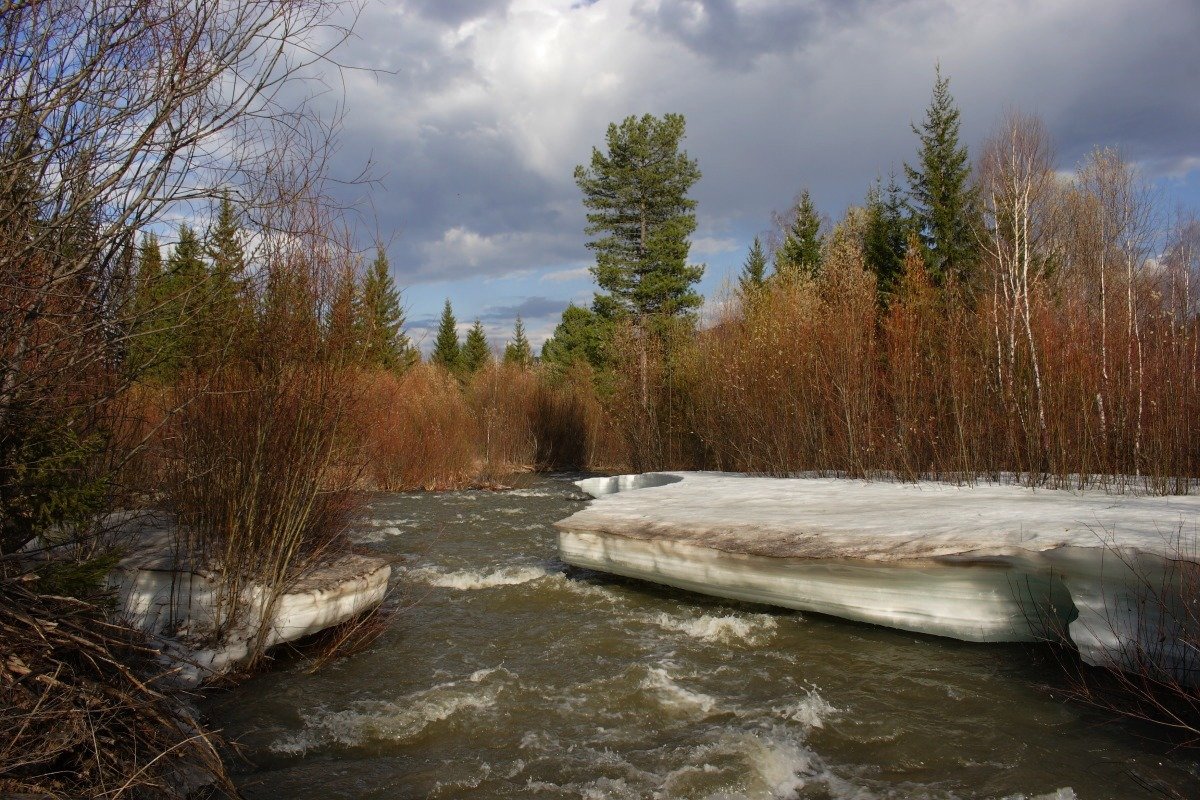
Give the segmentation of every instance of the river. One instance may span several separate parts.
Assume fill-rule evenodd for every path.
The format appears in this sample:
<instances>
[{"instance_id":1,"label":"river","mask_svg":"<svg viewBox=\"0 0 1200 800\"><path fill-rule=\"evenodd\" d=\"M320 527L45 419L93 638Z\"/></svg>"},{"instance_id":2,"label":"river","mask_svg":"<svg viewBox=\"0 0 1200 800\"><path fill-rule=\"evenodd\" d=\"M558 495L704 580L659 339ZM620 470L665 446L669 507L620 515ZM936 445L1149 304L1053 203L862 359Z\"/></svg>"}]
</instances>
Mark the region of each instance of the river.
<instances>
[{"instance_id":1,"label":"river","mask_svg":"<svg viewBox=\"0 0 1200 800\"><path fill-rule=\"evenodd\" d=\"M233 764L238 783L250 798L854 798L1095 800L1200 796L1200 767L1194 758L1144 739L1145 731L1065 700L1050 652L1040 647L969 644L770 608L741 605L566 567L557 560L553 523L578 509L585 498L564 476L527 477L515 491L375 495L354 532L359 544L397 557L388 629L368 648L311 674L299 660L205 697L204 709L214 724L242 746L245 761Z\"/></svg>"}]
</instances>

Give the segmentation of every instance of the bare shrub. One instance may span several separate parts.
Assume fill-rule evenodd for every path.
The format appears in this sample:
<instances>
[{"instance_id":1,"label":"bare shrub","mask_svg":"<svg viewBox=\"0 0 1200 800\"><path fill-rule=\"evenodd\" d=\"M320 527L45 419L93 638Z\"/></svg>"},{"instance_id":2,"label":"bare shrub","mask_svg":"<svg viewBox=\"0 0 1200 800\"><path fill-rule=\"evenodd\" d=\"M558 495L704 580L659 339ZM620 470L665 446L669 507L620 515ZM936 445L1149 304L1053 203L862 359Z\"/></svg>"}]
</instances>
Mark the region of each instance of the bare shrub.
<instances>
[{"instance_id":1,"label":"bare shrub","mask_svg":"<svg viewBox=\"0 0 1200 800\"><path fill-rule=\"evenodd\" d=\"M364 454L368 477L375 488L397 491L457 487L474 479L476 466L475 445L476 441L475 422L457 380L440 367L421 364L400 376L385 372L363 374L360 379L364 384L361 400L354 412L354 425L368 434Z\"/></svg>"},{"instance_id":2,"label":"bare shrub","mask_svg":"<svg viewBox=\"0 0 1200 800\"><path fill-rule=\"evenodd\" d=\"M1147 723L1177 747L1200 748L1200 611L1196 599L1200 594L1200 553L1195 532L1186 532L1182 526L1168 541L1168 556L1145 554L1122 547L1115 533L1104 534L1101 592L1106 601L1098 614L1090 614L1072 623L1078 634L1103 644L1101 648L1088 647L1095 665L1088 667L1069 650L1059 650L1059 663L1067 677L1067 690L1073 699L1119 717ZM1048 637L1054 642L1068 641L1067 631L1051 630Z\"/></svg>"},{"instance_id":3,"label":"bare shrub","mask_svg":"<svg viewBox=\"0 0 1200 800\"><path fill-rule=\"evenodd\" d=\"M533 426L538 393L537 378L529 369L515 364L489 363L471 378L467 387L467 393L478 431L482 478L492 480L505 474L535 465L538 449L537 434Z\"/></svg>"},{"instance_id":4,"label":"bare shrub","mask_svg":"<svg viewBox=\"0 0 1200 800\"><path fill-rule=\"evenodd\" d=\"M585 363L576 363L559 381L551 382L544 373L539 375L532 424L536 441L535 465L541 469L592 469L621 471L627 469L628 457L624 439L616 429L612 419L607 413L596 390L594 371Z\"/></svg>"},{"instance_id":5,"label":"bare shrub","mask_svg":"<svg viewBox=\"0 0 1200 800\"><path fill-rule=\"evenodd\" d=\"M216 376L190 378L178 386L180 408L163 433L167 459L166 498L177 516L186 554L216 574L219 594L211 636L217 643L245 625L272 619L278 598L311 566L337 553L345 544L342 535L355 498L341 468L353 463L358 451L356 436L346 423L353 388L339 371L323 364L278 366L262 372L247 367L229 368ZM261 657L270 625L259 625L251 658Z\"/></svg>"}]
</instances>

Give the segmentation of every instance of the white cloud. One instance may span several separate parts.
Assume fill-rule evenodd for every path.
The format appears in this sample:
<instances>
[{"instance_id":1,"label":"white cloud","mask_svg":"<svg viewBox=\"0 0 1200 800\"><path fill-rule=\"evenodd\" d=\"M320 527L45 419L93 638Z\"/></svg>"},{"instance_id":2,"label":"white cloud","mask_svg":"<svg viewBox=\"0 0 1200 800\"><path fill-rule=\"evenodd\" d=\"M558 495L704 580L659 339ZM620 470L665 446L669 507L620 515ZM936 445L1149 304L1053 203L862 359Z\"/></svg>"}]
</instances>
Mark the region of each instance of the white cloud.
<instances>
[{"instance_id":1,"label":"white cloud","mask_svg":"<svg viewBox=\"0 0 1200 800\"><path fill-rule=\"evenodd\" d=\"M591 277L590 268L586 267L575 268L553 271L542 275L540 280L556 282L569 281L587 279Z\"/></svg>"},{"instance_id":2,"label":"white cloud","mask_svg":"<svg viewBox=\"0 0 1200 800\"><path fill-rule=\"evenodd\" d=\"M695 238L692 242L691 253L697 256L717 255L734 251L740 247L739 242L733 238L704 236Z\"/></svg>"}]
</instances>

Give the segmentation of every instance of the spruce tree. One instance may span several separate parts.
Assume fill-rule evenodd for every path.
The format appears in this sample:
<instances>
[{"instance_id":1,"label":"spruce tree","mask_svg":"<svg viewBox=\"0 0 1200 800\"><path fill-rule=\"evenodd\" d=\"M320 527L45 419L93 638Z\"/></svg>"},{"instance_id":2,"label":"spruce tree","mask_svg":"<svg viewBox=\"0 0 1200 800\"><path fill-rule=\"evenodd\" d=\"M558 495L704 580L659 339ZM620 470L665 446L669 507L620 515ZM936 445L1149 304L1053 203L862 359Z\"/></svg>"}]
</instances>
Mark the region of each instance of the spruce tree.
<instances>
[{"instance_id":1,"label":"spruce tree","mask_svg":"<svg viewBox=\"0 0 1200 800\"><path fill-rule=\"evenodd\" d=\"M390 274L389 264L386 253L382 246L378 246L375 258L364 279L361 296L361 325L366 358L371 364L390 370L404 370L416 361L416 353L404 331L404 316L400 295Z\"/></svg>"},{"instance_id":2,"label":"spruce tree","mask_svg":"<svg viewBox=\"0 0 1200 800\"><path fill-rule=\"evenodd\" d=\"M444 307L431 356L431 363L438 364L453 372L458 370L461 365L461 355L457 332L457 325L450 301L447 297Z\"/></svg>"},{"instance_id":3,"label":"spruce tree","mask_svg":"<svg viewBox=\"0 0 1200 800\"><path fill-rule=\"evenodd\" d=\"M785 231L783 241L774 254L775 273L788 279L803 276L814 277L819 273L824 239L820 232L821 220L806 188L798 199L792 212L790 223Z\"/></svg>"},{"instance_id":4,"label":"spruce tree","mask_svg":"<svg viewBox=\"0 0 1200 800\"><path fill-rule=\"evenodd\" d=\"M562 374L575 363L586 362L599 372L609 366L607 346L611 336L611 321L592 310L572 303L565 310L551 337L544 342L541 351L541 362L557 373Z\"/></svg>"},{"instance_id":5,"label":"spruce tree","mask_svg":"<svg viewBox=\"0 0 1200 800\"><path fill-rule=\"evenodd\" d=\"M504 363L527 367L532 363L532 349L526 336L522 318L518 315L514 326L513 339L506 345L504 353Z\"/></svg>"},{"instance_id":6,"label":"spruce tree","mask_svg":"<svg viewBox=\"0 0 1200 800\"><path fill-rule=\"evenodd\" d=\"M739 286L741 294L745 299L752 296L765 284L767 262L759 237L755 237L739 278Z\"/></svg>"},{"instance_id":7,"label":"spruce tree","mask_svg":"<svg viewBox=\"0 0 1200 800\"><path fill-rule=\"evenodd\" d=\"M480 320L477 318L469 330L464 343L461 354L462 367L467 373L472 374L477 372L491 362L492 354L486 335Z\"/></svg>"},{"instance_id":8,"label":"spruce tree","mask_svg":"<svg viewBox=\"0 0 1200 800\"><path fill-rule=\"evenodd\" d=\"M363 303L359 290L356 269L348 266L337 276L325 323L326 342L331 352L343 363L358 363L364 355L366 348L361 320Z\"/></svg>"},{"instance_id":9,"label":"spruce tree","mask_svg":"<svg viewBox=\"0 0 1200 800\"><path fill-rule=\"evenodd\" d=\"M166 323L164 319L162 289L163 267L159 240L152 231L142 236L137 255L137 264L132 311L132 334L128 352L128 367L132 376L138 376L144 371L151 368L163 345Z\"/></svg>"},{"instance_id":10,"label":"spruce tree","mask_svg":"<svg viewBox=\"0 0 1200 800\"><path fill-rule=\"evenodd\" d=\"M866 226L863 238L863 251L865 265L876 275L878 291L881 304L886 306L888 299L895 289L902 274L909 233L911 226L905 216L905 209L902 194L893 174L889 178L888 186L883 187L878 179L868 191L866 205Z\"/></svg>"},{"instance_id":11,"label":"spruce tree","mask_svg":"<svg viewBox=\"0 0 1200 800\"><path fill-rule=\"evenodd\" d=\"M597 254L592 272L604 293L602 305L613 315L630 315L640 324L646 317L658 314L687 315L702 302L694 287L703 274L703 266L688 265L689 237L696 228L695 202L686 195L701 175L696 162L678 149L685 134L685 118L678 114L667 114L661 119L648 114L640 118L629 116L620 125L610 124L606 136L607 153L594 148L589 166L577 166L573 175L588 208L586 233L593 238L586 245Z\"/></svg>"},{"instance_id":12,"label":"spruce tree","mask_svg":"<svg viewBox=\"0 0 1200 800\"><path fill-rule=\"evenodd\" d=\"M971 167L967 148L959 144L960 114L949 91L949 79L942 76L939 65L936 71L932 99L921 127L911 126L920 141L917 166L904 165L909 187L908 203L924 249L925 260L931 277L939 284L952 277L969 284L978 256L976 229L979 218L977 191L970 183Z\"/></svg>"},{"instance_id":13,"label":"spruce tree","mask_svg":"<svg viewBox=\"0 0 1200 800\"><path fill-rule=\"evenodd\" d=\"M219 308L231 309L238 301L243 289L245 265L245 256L241 241L241 233L237 212L229 196L226 192L219 203L217 218L206 243L206 250L211 266L211 294Z\"/></svg>"},{"instance_id":14,"label":"spruce tree","mask_svg":"<svg viewBox=\"0 0 1200 800\"><path fill-rule=\"evenodd\" d=\"M249 312L245 289L245 257L240 234L240 226L237 213L229 195L225 192L218 207L217 218L204 247L209 260L209 278L206 290L207 306L204 312L205 323L201 332L203 342L200 349L212 353L225 350L231 342L236 344L249 321Z\"/></svg>"},{"instance_id":15,"label":"spruce tree","mask_svg":"<svg viewBox=\"0 0 1200 800\"><path fill-rule=\"evenodd\" d=\"M208 267L203 257L204 249L194 229L185 224L180 227L179 238L166 262L165 273L159 283L161 289L160 300L158 304L161 338L156 360L155 376L170 381L187 365L203 354L202 350L207 341L205 334L209 321L204 316L211 306L208 295Z\"/></svg>"}]
</instances>

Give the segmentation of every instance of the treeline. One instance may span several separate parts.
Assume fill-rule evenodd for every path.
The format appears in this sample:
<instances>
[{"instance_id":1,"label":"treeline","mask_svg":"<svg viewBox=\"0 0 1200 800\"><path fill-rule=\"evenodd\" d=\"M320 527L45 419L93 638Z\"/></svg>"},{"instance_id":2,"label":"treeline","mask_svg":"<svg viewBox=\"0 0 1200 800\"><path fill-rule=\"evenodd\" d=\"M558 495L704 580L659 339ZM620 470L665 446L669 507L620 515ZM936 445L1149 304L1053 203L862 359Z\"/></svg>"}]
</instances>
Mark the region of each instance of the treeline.
<instances>
[{"instance_id":1,"label":"treeline","mask_svg":"<svg viewBox=\"0 0 1200 800\"><path fill-rule=\"evenodd\" d=\"M750 247L742 272L714 318L698 326L688 288L698 273L681 278L691 207L662 186L686 189L699 173L692 168L634 178L645 182L627 196L661 199L642 226L636 205L577 171L589 213L601 290L591 308L570 307L543 351L543 367L550 376L571 364L588 364L606 416L622 440L626 469L705 468L784 474L799 472L973 481L1011 478L1056 486L1098 485L1173 493L1190 491L1200 474L1200 224L1189 214L1161 217L1134 168L1112 149L1096 149L1068 177L1059 173L1040 120L1016 112L1003 117L973 162L959 138L959 113L940 73L902 187L894 175L871 186L864 200L832 224L820 215L808 191ZM609 151L643 157L668 118L633 120L610 130ZM592 171L621 168L596 152Z\"/></svg>"}]
</instances>

